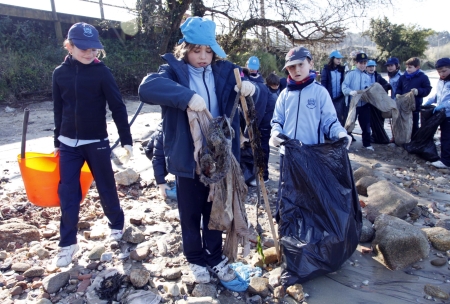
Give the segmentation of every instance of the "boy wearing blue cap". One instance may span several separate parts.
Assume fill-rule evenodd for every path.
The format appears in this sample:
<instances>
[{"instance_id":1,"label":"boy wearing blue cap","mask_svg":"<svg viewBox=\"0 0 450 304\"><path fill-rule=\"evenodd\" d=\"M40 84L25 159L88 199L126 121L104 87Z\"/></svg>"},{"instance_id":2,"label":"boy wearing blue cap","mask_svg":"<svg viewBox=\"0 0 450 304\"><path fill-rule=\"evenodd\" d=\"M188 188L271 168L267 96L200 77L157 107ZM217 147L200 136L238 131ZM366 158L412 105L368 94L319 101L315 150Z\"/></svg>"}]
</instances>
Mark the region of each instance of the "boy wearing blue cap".
<instances>
[{"instance_id":1,"label":"boy wearing blue cap","mask_svg":"<svg viewBox=\"0 0 450 304\"><path fill-rule=\"evenodd\" d=\"M61 248L56 260L56 266L61 267L67 266L72 262L72 258L79 249L77 242L77 228L81 197L80 179L80 172L83 165L86 161L94 177L100 198L101 205L108 220L111 231L110 240L117 241L122 238L124 223L124 215L116 190L116 186L110 158L111 150L109 144L106 123L106 105L111 112L119 134L122 145L130 157L132 153L132 141L126 108L116 83L110 71L97 57L103 47L99 40L99 33L92 25L85 23L76 23L69 29L68 38L63 45L69 52L63 63L54 70L52 87L54 108L54 140L55 154L59 154L60 180L58 187L58 194L61 206L60 233L60 240L59 244Z\"/></svg>"},{"instance_id":2,"label":"boy wearing blue cap","mask_svg":"<svg viewBox=\"0 0 450 304\"><path fill-rule=\"evenodd\" d=\"M388 73L389 83L390 86L386 88L391 91L390 95L392 99L395 99L396 91L399 79L402 74L400 70L400 66L398 58L394 57L390 57L385 64Z\"/></svg>"},{"instance_id":3,"label":"boy wearing blue cap","mask_svg":"<svg viewBox=\"0 0 450 304\"><path fill-rule=\"evenodd\" d=\"M324 143L325 139L325 135L332 139L347 137L348 141L347 150L352 142L351 137L347 135L347 131L342 127L337 118L336 113L329 94L325 88L315 81L316 73L312 71L312 55L305 47L297 47L290 50L286 55L284 68L289 72L287 80L287 88L281 92L276 102L274 113L271 123L272 127L270 142L271 146L278 147L284 140L277 136L283 134L292 139L296 139L300 141L304 144L310 145ZM284 154L285 152L284 146L280 146L280 179L279 189L281 186ZM279 219L277 201L277 207L276 218Z\"/></svg>"},{"instance_id":4,"label":"boy wearing blue cap","mask_svg":"<svg viewBox=\"0 0 450 304\"><path fill-rule=\"evenodd\" d=\"M345 72L345 68L341 64L341 63L343 57L339 51L335 50L329 54L329 61L323 68L321 74L321 84L326 88L330 95L332 99L333 104L335 108L337 116L341 125L345 125L346 120L348 112L347 107L345 103L345 97L342 91L341 87L344 80Z\"/></svg>"},{"instance_id":5,"label":"boy wearing blue cap","mask_svg":"<svg viewBox=\"0 0 450 304\"><path fill-rule=\"evenodd\" d=\"M366 72L367 74L370 78L370 83L372 84L376 82L379 83L388 93L389 88L389 84L376 70L376 62L373 60L369 60L366 67Z\"/></svg>"},{"instance_id":6,"label":"boy wearing blue cap","mask_svg":"<svg viewBox=\"0 0 450 304\"><path fill-rule=\"evenodd\" d=\"M180 217L184 253L197 283L207 283L211 280L207 266L215 273L224 285L236 278L235 272L228 266L226 257L222 257L222 231L208 229L212 203L208 202L209 188L202 183L195 171L196 165L194 158L194 145L186 112L187 108L201 112L207 108L214 118L225 115L229 117L233 109L237 88L234 74L234 70L237 66L228 61L215 59L219 57L225 58L226 54L215 40L215 22L199 17L188 17L181 27L183 37L175 48L174 53L167 53L161 57L167 63L160 66L159 71L144 78L139 88L140 100L146 103L160 105L162 109L163 123L163 145L167 171L176 176L178 206ZM235 134L232 144L232 151L238 162L240 153L239 116L235 115L231 125ZM253 95L256 87L248 81L242 81L241 93L243 96ZM200 223L203 215L202 230L200 232Z\"/></svg>"},{"instance_id":7,"label":"boy wearing blue cap","mask_svg":"<svg viewBox=\"0 0 450 304\"><path fill-rule=\"evenodd\" d=\"M413 137L419 128L419 119L421 108L423 102L423 98L429 95L432 88L428 76L420 70L420 59L416 57L412 57L406 61L406 70L404 74L400 77L396 92L396 95L402 95L411 91L415 94L415 109L413 112L413 122L411 138Z\"/></svg>"},{"instance_id":8,"label":"boy wearing blue cap","mask_svg":"<svg viewBox=\"0 0 450 304\"><path fill-rule=\"evenodd\" d=\"M441 159L437 161L431 163L434 167L439 168L450 168L450 58L441 58L436 62L435 67L440 77L437 87L436 94L428 99L426 105L436 104L434 111L444 110L446 114L446 119L442 122L440 126L441 134Z\"/></svg>"},{"instance_id":9,"label":"boy wearing blue cap","mask_svg":"<svg viewBox=\"0 0 450 304\"><path fill-rule=\"evenodd\" d=\"M369 76L365 72L366 67L368 60L368 56L364 53L358 53L355 58L356 64L356 68L348 73L342 84L342 91L347 98L356 95L358 90L362 90L370 86L370 80ZM374 151L374 149L371 145L370 134L371 134L370 121L371 105L361 99L360 99L356 106L356 113L360 127L362 131L362 138L363 146L367 149Z\"/></svg>"}]
</instances>

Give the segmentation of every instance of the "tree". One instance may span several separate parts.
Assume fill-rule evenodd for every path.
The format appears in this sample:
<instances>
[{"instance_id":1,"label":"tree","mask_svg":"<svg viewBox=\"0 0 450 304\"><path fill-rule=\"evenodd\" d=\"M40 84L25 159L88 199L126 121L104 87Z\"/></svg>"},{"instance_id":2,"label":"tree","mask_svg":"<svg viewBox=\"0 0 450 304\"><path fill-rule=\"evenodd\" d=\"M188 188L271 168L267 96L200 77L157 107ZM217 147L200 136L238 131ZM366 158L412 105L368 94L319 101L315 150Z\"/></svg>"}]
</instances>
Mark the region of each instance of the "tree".
<instances>
[{"instance_id":1,"label":"tree","mask_svg":"<svg viewBox=\"0 0 450 304\"><path fill-rule=\"evenodd\" d=\"M398 57L400 61L404 61L412 57L419 57L423 56L428 44L427 37L433 35L434 31L427 29L422 29L416 25L406 26L402 24L399 25L391 23L385 16L384 19L371 19L370 24L370 28L366 34L375 42L380 53L377 59L385 60L389 57L393 56Z\"/></svg>"},{"instance_id":2,"label":"tree","mask_svg":"<svg viewBox=\"0 0 450 304\"><path fill-rule=\"evenodd\" d=\"M221 32L220 43L227 53L239 51L243 46L248 47L244 42L247 34L251 34L260 41L265 41L261 35L265 35L266 31L257 31L261 27L285 37L290 45L296 44L335 43L344 38L347 25L354 17L364 15L364 9L369 9L378 5L390 5L392 0L325 0L321 1L299 0L251 0L247 1L231 0L137 0L137 9L141 31L151 38L159 52L163 53L171 50L180 37L179 27L185 17L185 13L190 9L190 15L213 18ZM261 6L265 6L265 10L261 11ZM273 36L266 39L274 40Z\"/></svg>"}]
</instances>

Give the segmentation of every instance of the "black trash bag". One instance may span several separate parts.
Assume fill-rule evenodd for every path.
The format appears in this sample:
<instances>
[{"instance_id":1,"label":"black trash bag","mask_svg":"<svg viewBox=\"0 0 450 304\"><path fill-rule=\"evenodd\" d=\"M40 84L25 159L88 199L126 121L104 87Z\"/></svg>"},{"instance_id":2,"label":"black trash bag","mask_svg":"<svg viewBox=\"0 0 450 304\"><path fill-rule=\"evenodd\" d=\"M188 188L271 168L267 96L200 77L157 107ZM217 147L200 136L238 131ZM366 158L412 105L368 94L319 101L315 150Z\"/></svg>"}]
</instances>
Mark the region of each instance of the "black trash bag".
<instances>
[{"instance_id":1,"label":"black trash bag","mask_svg":"<svg viewBox=\"0 0 450 304\"><path fill-rule=\"evenodd\" d=\"M250 142L245 142L243 148L241 148L240 163L240 165L245 181L247 184L254 179L255 179L254 170L254 160L253 153Z\"/></svg>"},{"instance_id":2,"label":"black trash bag","mask_svg":"<svg viewBox=\"0 0 450 304\"><path fill-rule=\"evenodd\" d=\"M336 98L332 100L336 113L338 120L342 126L345 126L345 122L347 118L348 113L348 109L345 102L345 96L342 95L342 96Z\"/></svg>"},{"instance_id":3,"label":"black trash bag","mask_svg":"<svg viewBox=\"0 0 450 304\"><path fill-rule=\"evenodd\" d=\"M421 114L422 117L421 122L421 126L418 130L413 137L410 142L403 145L404 149L409 153L416 154L423 159L427 161L433 162L439 160L440 158L438 154L436 146L433 139L435 134L438 127L446 118L445 110L440 110L433 114L434 107L422 107Z\"/></svg>"},{"instance_id":4,"label":"black trash bag","mask_svg":"<svg viewBox=\"0 0 450 304\"><path fill-rule=\"evenodd\" d=\"M285 287L298 283L302 283L313 278L335 271L353 254L359 242L362 228L362 215L351 166L346 149L347 138L330 143L314 145L303 145L297 140L289 140L285 142L285 152L283 168L279 210L280 214L279 231L282 254L282 264L283 272L280 280Z\"/></svg>"},{"instance_id":5,"label":"black trash bag","mask_svg":"<svg viewBox=\"0 0 450 304\"><path fill-rule=\"evenodd\" d=\"M385 120L382 115L382 112L374 106L370 105L370 124L372 132L371 137L371 142L379 144L389 144L390 141L388 136L384 128L384 120Z\"/></svg>"}]
</instances>

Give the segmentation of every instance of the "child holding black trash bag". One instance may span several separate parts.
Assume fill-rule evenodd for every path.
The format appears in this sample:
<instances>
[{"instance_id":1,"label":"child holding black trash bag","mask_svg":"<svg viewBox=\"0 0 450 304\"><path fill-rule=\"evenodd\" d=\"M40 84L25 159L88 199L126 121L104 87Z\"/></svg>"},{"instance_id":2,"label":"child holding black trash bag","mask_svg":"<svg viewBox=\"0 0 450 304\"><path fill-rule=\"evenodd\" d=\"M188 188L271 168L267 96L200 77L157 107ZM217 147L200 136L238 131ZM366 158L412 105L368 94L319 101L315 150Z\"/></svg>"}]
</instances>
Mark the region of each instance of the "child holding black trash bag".
<instances>
[{"instance_id":1,"label":"child holding black trash bag","mask_svg":"<svg viewBox=\"0 0 450 304\"><path fill-rule=\"evenodd\" d=\"M222 255L222 231L208 229L212 205L208 200L209 188L202 183L195 171L194 146L186 110L201 112L208 108L213 117L225 115L229 117L234 107L237 89L234 71L237 66L226 60L215 60L219 57L225 58L226 54L218 44L215 37L215 23L211 20L199 17L188 17L181 27L183 37L175 48L174 53L167 53L161 57L167 63L160 66L158 72L144 78L139 88L139 95L142 102L160 105L162 109L164 150L168 172L176 175L178 209L180 217L184 253L196 283L208 283L210 279L209 269L217 275L223 285L228 288L238 279L233 269L229 267L227 258ZM235 115L231 124L235 135L232 141L232 152L239 161L240 144L239 115ZM256 87L248 81L243 81L240 93L244 96L253 95ZM203 219L202 231L200 227L202 215Z\"/></svg>"},{"instance_id":2,"label":"child holding black trash bag","mask_svg":"<svg viewBox=\"0 0 450 304\"><path fill-rule=\"evenodd\" d=\"M435 95L429 98L425 105L437 104L433 112L445 110L446 118L440 125L441 135L441 159L430 164L437 168L450 168L450 58L441 58L436 62L435 67L440 77Z\"/></svg>"},{"instance_id":3,"label":"child holding black trash bag","mask_svg":"<svg viewBox=\"0 0 450 304\"><path fill-rule=\"evenodd\" d=\"M348 138L347 150L352 142L352 139L338 121L337 115L330 96L327 90L321 85L314 81L316 74L312 71L312 54L304 47L295 47L288 52L285 58L285 64L284 68L288 71L287 85L286 89L282 91L277 100L271 124L272 128L270 142L271 146L278 147L284 140L279 135L284 135L291 139L296 139L304 144L309 145L324 143L324 136L326 135L331 139ZM281 188L282 175L283 169L284 146L280 146L280 180L279 188ZM279 220L278 210L279 206L277 201L276 219Z\"/></svg>"},{"instance_id":4,"label":"child holding black trash bag","mask_svg":"<svg viewBox=\"0 0 450 304\"><path fill-rule=\"evenodd\" d=\"M106 120L106 105L112 113L112 116L118 130L121 142L127 153L128 157L132 156L132 140L126 107L123 101L117 85L110 70L97 57L103 48L99 40L99 34L95 27L86 23L76 23L69 29L68 38L63 45L69 52L63 63L54 70L52 87L54 108L54 138L55 154L59 154L59 161L60 181L58 187L58 194L61 206L60 233L59 252L56 261L56 266L61 267L67 266L72 262L72 258L79 249L77 242L77 228L81 197L80 180L81 168L86 161L94 177L100 198L101 205L108 220L111 231L110 240L117 241L122 238L124 223L124 214L120 205L110 158L111 150L109 145Z\"/></svg>"}]
</instances>

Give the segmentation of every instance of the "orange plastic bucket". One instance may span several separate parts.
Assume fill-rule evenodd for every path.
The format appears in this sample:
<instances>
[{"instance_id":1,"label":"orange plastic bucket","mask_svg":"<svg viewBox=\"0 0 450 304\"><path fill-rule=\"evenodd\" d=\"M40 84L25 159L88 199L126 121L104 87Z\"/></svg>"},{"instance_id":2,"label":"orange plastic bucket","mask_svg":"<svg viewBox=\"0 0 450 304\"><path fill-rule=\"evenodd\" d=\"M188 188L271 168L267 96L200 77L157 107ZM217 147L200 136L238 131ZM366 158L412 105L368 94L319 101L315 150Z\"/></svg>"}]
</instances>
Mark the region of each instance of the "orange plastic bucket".
<instances>
[{"instance_id":1,"label":"orange plastic bucket","mask_svg":"<svg viewBox=\"0 0 450 304\"><path fill-rule=\"evenodd\" d=\"M21 158L20 153L18 156L18 161L22 177L27 195L30 202L37 206L44 207L59 207L60 203L57 191L60 178L59 171L59 156L55 157L53 153L48 154L33 152L25 152L25 158ZM85 163L82 168L80 179L82 194L82 198L80 203L83 201L93 181L93 177L87 164Z\"/></svg>"}]
</instances>

